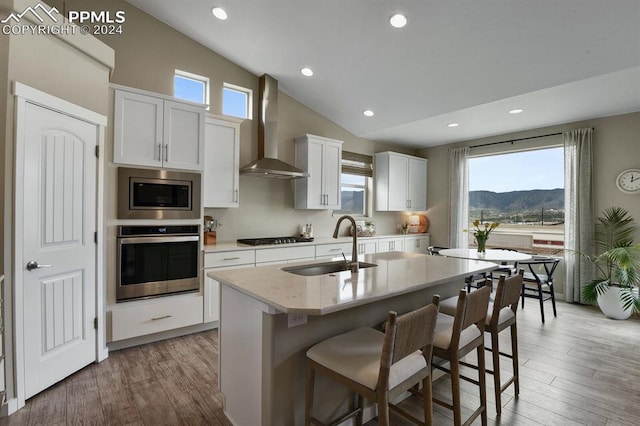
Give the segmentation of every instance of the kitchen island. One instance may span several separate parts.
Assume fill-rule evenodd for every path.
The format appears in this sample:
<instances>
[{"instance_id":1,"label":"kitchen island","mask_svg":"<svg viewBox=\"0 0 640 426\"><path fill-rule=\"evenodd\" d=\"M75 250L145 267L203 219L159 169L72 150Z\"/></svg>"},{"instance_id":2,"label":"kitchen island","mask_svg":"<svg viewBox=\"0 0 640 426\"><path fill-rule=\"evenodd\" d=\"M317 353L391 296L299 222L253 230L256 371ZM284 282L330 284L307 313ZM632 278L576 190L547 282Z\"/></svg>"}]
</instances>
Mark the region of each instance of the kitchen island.
<instances>
[{"instance_id":1,"label":"kitchen island","mask_svg":"<svg viewBox=\"0 0 640 426\"><path fill-rule=\"evenodd\" d=\"M219 343L219 384L224 397L224 412L234 425L296 425L304 423L306 364L306 350L312 345L329 337L363 326L378 326L384 321L389 310L403 313L429 303L434 293L444 298L456 295L464 285L464 277L494 269L494 263L399 252L390 252L360 256L359 260L377 265L373 267L360 269L358 273L347 271L314 276L302 276L281 270L292 264L218 271L207 274L221 283ZM316 415L325 420L343 411L347 393L321 376L316 381Z\"/></svg>"}]
</instances>

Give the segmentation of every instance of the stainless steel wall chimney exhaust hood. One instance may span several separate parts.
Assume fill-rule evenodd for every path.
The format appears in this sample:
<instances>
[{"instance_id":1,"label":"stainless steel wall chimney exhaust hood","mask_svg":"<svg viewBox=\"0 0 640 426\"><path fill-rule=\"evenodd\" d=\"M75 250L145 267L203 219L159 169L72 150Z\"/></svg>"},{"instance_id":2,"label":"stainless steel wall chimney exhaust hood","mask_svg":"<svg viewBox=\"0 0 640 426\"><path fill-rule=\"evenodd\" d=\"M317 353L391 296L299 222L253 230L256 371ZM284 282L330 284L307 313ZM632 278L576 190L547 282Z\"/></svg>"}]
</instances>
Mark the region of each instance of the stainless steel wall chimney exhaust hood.
<instances>
[{"instance_id":1,"label":"stainless steel wall chimney exhaust hood","mask_svg":"<svg viewBox=\"0 0 640 426\"><path fill-rule=\"evenodd\" d=\"M259 80L259 95L260 109L258 139L258 159L240 168L240 174L250 176L284 179L289 179L307 177L310 175L303 171L285 162L278 159L277 123L278 107L278 87L277 80L267 74L263 74Z\"/></svg>"}]
</instances>

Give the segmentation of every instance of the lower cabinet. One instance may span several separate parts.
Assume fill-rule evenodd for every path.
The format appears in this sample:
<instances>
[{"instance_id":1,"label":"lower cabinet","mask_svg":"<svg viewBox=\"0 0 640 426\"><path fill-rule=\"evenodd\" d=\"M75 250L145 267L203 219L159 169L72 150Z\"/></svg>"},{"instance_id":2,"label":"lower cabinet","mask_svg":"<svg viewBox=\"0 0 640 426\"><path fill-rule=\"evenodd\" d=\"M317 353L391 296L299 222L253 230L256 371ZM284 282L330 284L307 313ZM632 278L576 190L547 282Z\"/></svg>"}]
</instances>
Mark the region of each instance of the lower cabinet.
<instances>
[{"instance_id":1,"label":"lower cabinet","mask_svg":"<svg viewBox=\"0 0 640 426\"><path fill-rule=\"evenodd\" d=\"M220 252L204 253L204 268L203 272L204 280L203 295L204 299L203 308L203 323L209 323L219 320L220 302L220 283L214 279L207 276L208 272L250 267L255 265L255 250L244 250L242 251Z\"/></svg>"},{"instance_id":2,"label":"lower cabinet","mask_svg":"<svg viewBox=\"0 0 640 426\"><path fill-rule=\"evenodd\" d=\"M336 257L340 257L344 254L347 259L351 259L352 251L352 243L351 242L347 243L321 244L315 246L315 255L316 259L324 259Z\"/></svg>"},{"instance_id":3,"label":"lower cabinet","mask_svg":"<svg viewBox=\"0 0 640 426\"><path fill-rule=\"evenodd\" d=\"M378 252L405 251L404 246L404 237L393 237L391 238L382 238L378 239Z\"/></svg>"},{"instance_id":4,"label":"lower cabinet","mask_svg":"<svg viewBox=\"0 0 640 426\"><path fill-rule=\"evenodd\" d=\"M112 320L112 342L145 335L203 323L203 297L197 293L190 294L162 297L146 300L132 301L115 305L111 308Z\"/></svg>"},{"instance_id":5,"label":"lower cabinet","mask_svg":"<svg viewBox=\"0 0 640 426\"><path fill-rule=\"evenodd\" d=\"M377 240L373 240L361 239L362 240L358 240L358 254L360 255L369 254L373 254L378 252L378 245Z\"/></svg>"},{"instance_id":6,"label":"lower cabinet","mask_svg":"<svg viewBox=\"0 0 640 426\"><path fill-rule=\"evenodd\" d=\"M405 236L405 242L404 251L409 252L427 254L427 249L429 245L429 236L422 235L420 236L414 235L416 236Z\"/></svg>"}]
</instances>

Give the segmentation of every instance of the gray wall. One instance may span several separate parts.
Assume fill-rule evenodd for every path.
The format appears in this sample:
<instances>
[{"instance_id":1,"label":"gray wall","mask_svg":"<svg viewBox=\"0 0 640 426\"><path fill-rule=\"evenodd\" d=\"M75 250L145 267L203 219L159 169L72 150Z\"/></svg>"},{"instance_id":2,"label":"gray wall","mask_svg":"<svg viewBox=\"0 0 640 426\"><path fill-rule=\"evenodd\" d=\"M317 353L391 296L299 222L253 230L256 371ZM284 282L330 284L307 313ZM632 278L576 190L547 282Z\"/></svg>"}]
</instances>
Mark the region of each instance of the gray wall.
<instances>
[{"instance_id":1,"label":"gray wall","mask_svg":"<svg viewBox=\"0 0 640 426\"><path fill-rule=\"evenodd\" d=\"M640 112L628 114L583 121L548 127L493 137L479 139L419 150L419 155L429 158L428 179L428 199L431 240L434 245L449 245L449 186L448 177L449 169L448 150L453 147L468 146L553 133L574 129L588 127L594 127L593 158L595 215L599 216L604 209L610 206L619 206L628 210L640 224L640 196L624 194L616 189L615 180L619 172L628 168L640 168ZM518 142L513 145L504 144L470 150L472 155L494 153L562 144L562 136L556 136L528 141ZM499 176L499 170L491 171ZM636 239L640 241L640 234Z\"/></svg>"}]
</instances>

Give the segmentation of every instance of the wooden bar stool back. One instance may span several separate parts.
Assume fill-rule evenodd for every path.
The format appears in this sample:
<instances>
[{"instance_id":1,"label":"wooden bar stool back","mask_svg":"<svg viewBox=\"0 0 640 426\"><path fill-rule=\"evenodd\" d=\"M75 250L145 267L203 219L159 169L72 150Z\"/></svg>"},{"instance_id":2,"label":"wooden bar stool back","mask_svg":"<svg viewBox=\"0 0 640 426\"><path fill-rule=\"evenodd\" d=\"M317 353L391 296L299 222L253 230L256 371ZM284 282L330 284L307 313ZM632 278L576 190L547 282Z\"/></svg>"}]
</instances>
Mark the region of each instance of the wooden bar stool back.
<instances>
[{"instance_id":1,"label":"wooden bar stool back","mask_svg":"<svg viewBox=\"0 0 640 426\"><path fill-rule=\"evenodd\" d=\"M450 370L433 362L433 367L449 373L451 377L452 395L452 403L434 398L434 402L452 410L454 414L454 425L461 426L462 422L460 387L460 378L479 386L480 400L480 405L464 423L466 425L471 424L479 415L483 426L487 426L485 365L484 348L484 332L491 287L488 285L470 293L462 290L458 294L455 316L439 313L433 350L433 356L449 361ZM478 360L478 381L460 374L460 359L475 349Z\"/></svg>"},{"instance_id":2,"label":"wooden bar stool back","mask_svg":"<svg viewBox=\"0 0 640 426\"><path fill-rule=\"evenodd\" d=\"M512 383L514 387L514 392L516 399L519 395L519 379L516 312L518 307L523 280L524 270L520 269L518 274L508 278L504 275L500 276L493 304L489 304L489 311L486 321L486 327L491 336L491 348L485 348L492 352L493 370L486 371L494 376L494 385L496 408L497 415L501 415L501 395ZM512 359L513 374L505 383L501 385L500 355ZM499 333L510 328L511 344L511 354L499 351Z\"/></svg>"},{"instance_id":3,"label":"wooden bar stool back","mask_svg":"<svg viewBox=\"0 0 640 426\"><path fill-rule=\"evenodd\" d=\"M356 408L329 424L338 424L355 416L357 425L363 425L363 398L377 402L378 411L378 425L389 425L389 409L418 424L425 425L432 425L431 362L432 348L438 311L439 296L435 295L429 305L399 316L394 312L389 312L384 333L372 328L361 328L330 338L315 345L307 351L307 384L305 424L324 424L312 416L313 406L315 373L320 372L346 387L358 395L358 403ZM420 420L389 402L421 382L423 387L424 418Z\"/></svg>"}]
</instances>

